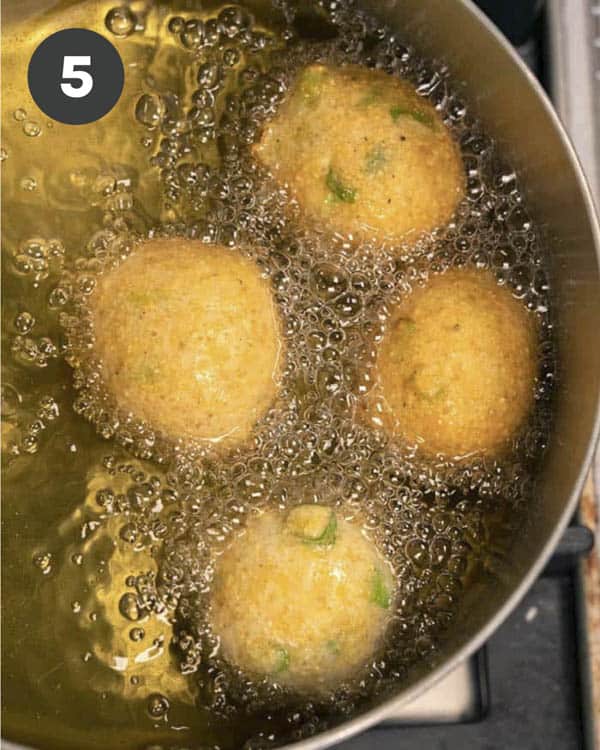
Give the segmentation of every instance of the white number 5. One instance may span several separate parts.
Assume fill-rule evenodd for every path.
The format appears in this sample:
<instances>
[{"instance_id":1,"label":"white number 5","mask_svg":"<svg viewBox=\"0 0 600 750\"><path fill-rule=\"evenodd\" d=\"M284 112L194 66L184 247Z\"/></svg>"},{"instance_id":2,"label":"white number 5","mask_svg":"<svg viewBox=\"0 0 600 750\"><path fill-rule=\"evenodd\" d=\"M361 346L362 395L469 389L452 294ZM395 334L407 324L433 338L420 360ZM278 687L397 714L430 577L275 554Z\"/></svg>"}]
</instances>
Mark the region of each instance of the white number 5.
<instances>
[{"instance_id":1,"label":"white number 5","mask_svg":"<svg viewBox=\"0 0 600 750\"><path fill-rule=\"evenodd\" d=\"M63 68L62 75L63 79L79 80L79 85L75 86L70 83L61 82L61 88L64 94L71 98L82 98L88 95L92 89L94 84L92 76L89 72L81 70L77 70L75 66L80 66L87 67L91 66L91 56L76 56L68 55L63 58Z\"/></svg>"}]
</instances>

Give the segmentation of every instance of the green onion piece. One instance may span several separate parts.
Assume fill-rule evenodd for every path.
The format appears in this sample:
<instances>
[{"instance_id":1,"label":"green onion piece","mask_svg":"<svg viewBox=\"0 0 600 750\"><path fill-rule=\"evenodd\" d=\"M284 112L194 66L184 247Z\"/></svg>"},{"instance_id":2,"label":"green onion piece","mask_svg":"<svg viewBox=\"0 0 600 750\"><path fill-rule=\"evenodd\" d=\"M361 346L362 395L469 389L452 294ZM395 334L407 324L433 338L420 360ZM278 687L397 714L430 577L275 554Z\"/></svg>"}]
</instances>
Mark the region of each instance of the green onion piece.
<instances>
[{"instance_id":1,"label":"green onion piece","mask_svg":"<svg viewBox=\"0 0 600 750\"><path fill-rule=\"evenodd\" d=\"M376 569L373 576L371 588L371 602L384 609L389 609L391 602L391 595L384 576L380 569Z\"/></svg>"},{"instance_id":2,"label":"green onion piece","mask_svg":"<svg viewBox=\"0 0 600 750\"><path fill-rule=\"evenodd\" d=\"M409 117L421 124L432 129L434 128L434 118L425 112L396 105L390 109L390 114L394 122L398 121L400 117L405 116Z\"/></svg>"},{"instance_id":3,"label":"green onion piece","mask_svg":"<svg viewBox=\"0 0 600 750\"><path fill-rule=\"evenodd\" d=\"M337 519L333 510L324 506L316 505L301 505L291 510L286 521L287 526L296 538L300 539L303 543L318 546L330 546L335 543L337 531Z\"/></svg>"},{"instance_id":4,"label":"green onion piece","mask_svg":"<svg viewBox=\"0 0 600 750\"><path fill-rule=\"evenodd\" d=\"M289 667L290 663L290 656L288 650L281 646L274 646L275 658L275 663L272 674L279 674L286 671Z\"/></svg>"},{"instance_id":5,"label":"green onion piece","mask_svg":"<svg viewBox=\"0 0 600 750\"><path fill-rule=\"evenodd\" d=\"M349 203L354 203L357 195L357 191L349 186L345 185L341 179L330 166L326 179L326 185L336 199L342 202Z\"/></svg>"},{"instance_id":6,"label":"green onion piece","mask_svg":"<svg viewBox=\"0 0 600 750\"><path fill-rule=\"evenodd\" d=\"M337 526L337 519L334 513L332 511L330 519L326 527L321 536L315 539L304 539L305 543L310 544L315 544L321 546L330 546L334 544L336 540Z\"/></svg>"},{"instance_id":7,"label":"green onion piece","mask_svg":"<svg viewBox=\"0 0 600 750\"><path fill-rule=\"evenodd\" d=\"M341 653L339 642L336 640L328 640L325 645L326 649L331 655L335 656L339 656Z\"/></svg>"}]
</instances>

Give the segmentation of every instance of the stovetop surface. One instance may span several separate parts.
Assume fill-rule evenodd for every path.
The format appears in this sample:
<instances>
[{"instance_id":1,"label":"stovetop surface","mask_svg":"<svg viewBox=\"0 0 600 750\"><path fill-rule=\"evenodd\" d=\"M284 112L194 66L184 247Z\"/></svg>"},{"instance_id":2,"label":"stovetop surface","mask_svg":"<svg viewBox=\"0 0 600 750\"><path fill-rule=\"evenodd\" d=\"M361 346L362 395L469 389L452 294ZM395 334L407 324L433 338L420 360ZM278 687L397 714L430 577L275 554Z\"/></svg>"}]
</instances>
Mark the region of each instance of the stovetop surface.
<instances>
[{"instance_id":1,"label":"stovetop surface","mask_svg":"<svg viewBox=\"0 0 600 750\"><path fill-rule=\"evenodd\" d=\"M478 720L468 723L424 726L388 725L381 726L338 746L344 750L365 750L376 747L416 750L581 750L584 746L585 726L580 689L578 642L576 616L577 592L573 572L569 571L540 578L521 604L486 645L488 693L484 698L488 710Z\"/></svg>"}]
</instances>

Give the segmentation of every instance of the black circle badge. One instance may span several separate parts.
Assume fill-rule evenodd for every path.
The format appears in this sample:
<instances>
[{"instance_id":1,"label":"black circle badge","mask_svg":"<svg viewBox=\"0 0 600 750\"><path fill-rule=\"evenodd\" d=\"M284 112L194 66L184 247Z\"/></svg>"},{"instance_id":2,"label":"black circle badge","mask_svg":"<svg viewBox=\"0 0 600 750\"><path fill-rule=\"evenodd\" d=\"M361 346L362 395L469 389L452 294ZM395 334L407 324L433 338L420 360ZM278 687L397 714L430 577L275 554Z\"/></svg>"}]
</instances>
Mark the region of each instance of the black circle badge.
<instances>
[{"instance_id":1,"label":"black circle badge","mask_svg":"<svg viewBox=\"0 0 600 750\"><path fill-rule=\"evenodd\" d=\"M98 120L112 109L121 95L124 83L124 68L118 52L108 40L94 31L78 28L73 28L56 32L39 44L30 61L28 69L28 85L34 101L47 116L57 121L68 124L84 124Z\"/></svg>"}]
</instances>

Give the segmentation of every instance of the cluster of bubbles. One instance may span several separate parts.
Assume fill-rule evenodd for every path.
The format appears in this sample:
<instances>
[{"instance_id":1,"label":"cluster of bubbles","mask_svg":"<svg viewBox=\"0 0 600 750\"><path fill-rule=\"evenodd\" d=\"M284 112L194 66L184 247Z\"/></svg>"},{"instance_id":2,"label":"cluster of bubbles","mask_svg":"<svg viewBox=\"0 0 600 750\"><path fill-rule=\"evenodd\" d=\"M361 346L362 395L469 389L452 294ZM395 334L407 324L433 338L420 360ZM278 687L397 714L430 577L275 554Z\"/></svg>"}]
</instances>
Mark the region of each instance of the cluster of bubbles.
<instances>
[{"instance_id":1,"label":"cluster of bubbles","mask_svg":"<svg viewBox=\"0 0 600 750\"><path fill-rule=\"evenodd\" d=\"M58 346L47 336L42 336L36 339L32 337L20 334L14 337L11 349L16 360L23 364L44 368L48 366L49 362L58 358L59 354ZM18 320L24 320L21 315Z\"/></svg>"},{"instance_id":2,"label":"cluster of bubbles","mask_svg":"<svg viewBox=\"0 0 600 750\"><path fill-rule=\"evenodd\" d=\"M22 131L26 136L33 137L41 135L42 129L40 125L36 121L28 119L27 113L23 108L18 108L12 113L15 120L21 123L22 127Z\"/></svg>"},{"instance_id":3,"label":"cluster of bubbles","mask_svg":"<svg viewBox=\"0 0 600 750\"><path fill-rule=\"evenodd\" d=\"M15 274L31 281L34 288L38 287L42 281L46 280L52 272L59 273L64 268L65 250L62 240L54 238L49 240L39 237L35 237L22 242L16 249L12 258L12 269Z\"/></svg>"},{"instance_id":4,"label":"cluster of bubbles","mask_svg":"<svg viewBox=\"0 0 600 750\"><path fill-rule=\"evenodd\" d=\"M169 514L178 502L178 493L165 478L155 474L149 476L133 464L119 462L113 455L104 458L104 468L108 476L114 476L118 473L125 474L131 478L131 482L124 492L116 492L109 486L99 489L95 497L97 506L101 509L104 518L117 516L125 520L119 531L119 537L137 551L161 543L167 532L167 526L165 522L165 514ZM146 603L139 602L140 609L146 609Z\"/></svg>"},{"instance_id":5,"label":"cluster of bubbles","mask_svg":"<svg viewBox=\"0 0 600 750\"><path fill-rule=\"evenodd\" d=\"M35 290L52 275L59 276L63 271L65 263L65 249L62 242L55 238L49 239L34 237L23 242L16 248L9 261L13 274L31 284ZM11 352L18 363L27 367L46 368L60 357L60 346L53 336L45 334L35 336L36 316L28 310L20 309L12 321Z\"/></svg>"},{"instance_id":6,"label":"cluster of bubbles","mask_svg":"<svg viewBox=\"0 0 600 750\"><path fill-rule=\"evenodd\" d=\"M1 391L3 427L5 443L3 447L11 460L24 454L34 454L38 452L42 435L52 426L60 415L60 406L54 397L50 395L41 396L35 403L33 409L28 409L26 417L21 393L11 383L3 383Z\"/></svg>"},{"instance_id":7,"label":"cluster of bubbles","mask_svg":"<svg viewBox=\"0 0 600 750\"><path fill-rule=\"evenodd\" d=\"M12 455L18 455L21 453L27 453L32 454L38 452L40 438L45 431L53 424L60 414L59 406L55 399L51 396L44 396L39 401L35 419L25 426L21 433L20 441L12 443L10 449Z\"/></svg>"},{"instance_id":8,"label":"cluster of bubbles","mask_svg":"<svg viewBox=\"0 0 600 750\"><path fill-rule=\"evenodd\" d=\"M157 232L246 247L270 281L285 325L287 360L280 397L256 429L252 443L219 457L199 446L170 440L132 415L122 414L103 385L100 368L93 356L93 329L89 304L98 277L125 260L138 240L147 235L144 219L135 213L135 187L124 176L101 175L85 190L90 202L103 208L105 220L75 262L64 265L58 241L34 239L24 242L12 260L13 271L39 285L56 262L62 274L49 293L48 308L59 315L65 334L64 357L75 368L75 411L93 423L100 435L157 467L149 476L109 455L105 462L107 485L95 495L102 518L120 518L119 538L134 551L149 549L159 561L158 571L131 576L120 600L120 615L132 623L131 640L142 640L145 632L138 622L148 613L172 619L182 673L194 676L200 705L224 717L269 714L280 739L301 739L322 730L331 716L349 716L363 700L392 689L418 662L433 656L439 634L452 623L464 588L478 571L508 564L508 549L532 496L534 470L548 436L555 365L545 257L513 173L463 102L445 67L432 65L348 0L324 0L313 5L276 0L277 32L257 22L243 6L227 6L214 14L174 16L165 19L169 34L187 53L195 85L186 95L161 89L142 94L133 110L149 150L148 165L157 169L168 221ZM329 236L304 222L299 208L254 160L251 152L266 119L275 113L300 67L316 60L367 65L409 79L436 107L461 147L467 175L467 194L451 224L410 246L354 246L349 236ZM222 661L207 615L216 556L253 514L268 508L284 509L310 496L357 514L394 567L399 583L398 605L385 644L365 673L318 701L299 700L271 682L251 679ZM516 439L514 457L500 461L479 459L466 467L449 460L424 460L413 446L399 446L360 420L360 400L369 387L376 348L392 305L433 272L465 265L491 269L539 318L542 341L536 411L527 429ZM22 311L15 320L14 354L23 365L61 353L30 336L36 320ZM114 35L125 37L143 28L143 21L128 5L111 9L104 23ZM152 695L147 712L155 719L169 711L168 696ZM132 484L118 492L109 480L119 472L129 472ZM266 734L248 741L248 748L270 743ZM35 562L43 573L53 562L41 558Z\"/></svg>"}]
</instances>

